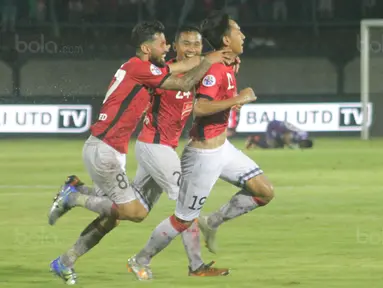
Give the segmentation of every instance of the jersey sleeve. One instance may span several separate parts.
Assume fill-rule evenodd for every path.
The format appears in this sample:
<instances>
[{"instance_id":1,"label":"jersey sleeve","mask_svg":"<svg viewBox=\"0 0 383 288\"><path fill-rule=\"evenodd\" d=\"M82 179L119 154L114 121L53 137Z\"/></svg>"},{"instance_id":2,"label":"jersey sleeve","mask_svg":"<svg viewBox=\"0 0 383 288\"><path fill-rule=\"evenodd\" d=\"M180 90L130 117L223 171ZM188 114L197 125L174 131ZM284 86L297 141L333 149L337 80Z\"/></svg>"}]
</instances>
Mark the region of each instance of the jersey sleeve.
<instances>
[{"instance_id":1,"label":"jersey sleeve","mask_svg":"<svg viewBox=\"0 0 383 288\"><path fill-rule=\"evenodd\" d=\"M212 101L213 100L217 99L218 93L222 84L222 74L220 70L215 66L213 65L208 71L205 75L200 84L197 90L196 97L197 98L204 98Z\"/></svg>"},{"instance_id":2,"label":"jersey sleeve","mask_svg":"<svg viewBox=\"0 0 383 288\"><path fill-rule=\"evenodd\" d=\"M136 63L132 70L132 76L135 80L144 85L150 88L156 88L160 87L165 80L171 75L169 67L166 64L166 67L158 67L148 61L143 61L145 62Z\"/></svg>"}]
</instances>

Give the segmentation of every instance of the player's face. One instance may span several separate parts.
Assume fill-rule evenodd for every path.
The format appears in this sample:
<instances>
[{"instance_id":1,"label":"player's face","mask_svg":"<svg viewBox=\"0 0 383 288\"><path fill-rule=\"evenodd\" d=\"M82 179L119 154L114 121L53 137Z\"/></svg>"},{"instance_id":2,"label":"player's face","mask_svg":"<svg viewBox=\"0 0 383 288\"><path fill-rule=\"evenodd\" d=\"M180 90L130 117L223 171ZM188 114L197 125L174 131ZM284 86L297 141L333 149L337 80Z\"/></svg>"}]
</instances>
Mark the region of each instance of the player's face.
<instances>
[{"instance_id":1,"label":"player's face","mask_svg":"<svg viewBox=\"0 0 383 288\"><path fill-rule=\"evenodd\" d=\"M150 43L149 47L150 51L149 56L149 60L156 65L161 67L165 66L166 62L165 58L168 51L169 51L170 45L167 45L165 37L166 36L162 33L157 33L153 38L153 39Z\"/></svg>"},{"instance_id":2,"label":"player's face","mask_svg":"<svg viewBox=\"0 0 383 288\"><path fill-rule=\"evenodd\" d=\"M180 34L178 39L174 46L175 50L177 53L177 58L180 60L202 54L202 38L200 33L196 32L184 32Z\"/></svg>"},{"instance_id":3,"label":"player's face","mask_svg":"<svg viewBox=\"0 0 383 288\"><path fill-rule=\"evenodd\" d=\"M226 42L226 45L232 50L234 54L239 55L243 53L243 48L245 36L241 31L240 27L239 26L235 21L230 19L229 21L230 31L229 35L225 36L224 42Z\"/></svg>"}]
</instances>

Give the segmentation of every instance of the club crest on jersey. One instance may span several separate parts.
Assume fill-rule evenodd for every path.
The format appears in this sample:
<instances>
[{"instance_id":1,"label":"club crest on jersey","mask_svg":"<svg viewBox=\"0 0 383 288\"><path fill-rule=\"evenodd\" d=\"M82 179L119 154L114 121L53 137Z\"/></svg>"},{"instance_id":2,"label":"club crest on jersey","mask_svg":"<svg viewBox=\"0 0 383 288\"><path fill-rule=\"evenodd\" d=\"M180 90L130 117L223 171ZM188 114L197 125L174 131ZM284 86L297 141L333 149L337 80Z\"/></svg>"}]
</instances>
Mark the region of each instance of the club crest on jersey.
<instances>
[{"instance_id":1,"label":"club crest on jersey","mask_svg":"<svg viewBox=\"0 0 383 288\"><path fill-rule=\"evenodd\" d=\"M186 117L190 115L193 109L193 102L187 102L183 104L183 107L181 115L181 120L182 120Z\"/></svg>"},{"instance_id":2,"label":"club crest on jersey","mask_svg":"<svg viewBox=\"0 0 383 288\"><path fill-rule=\"evenodd\" d=\"M202 83L202 85L206 87L211 87L215 85L216 83L216 78L212 75L207 75L203 78Z\"/></svg>"},{"instance_id":3,"label":"club crest on jersey","mask_svg":"<svg viewBox=\"0 0 383 288\"><path fill-rule=\"evenodd\" d=\"M162 74L162 72L158 67L153 64L150 65L150 70L152 74L157 76Z\"/></svg>"}]
</instances>

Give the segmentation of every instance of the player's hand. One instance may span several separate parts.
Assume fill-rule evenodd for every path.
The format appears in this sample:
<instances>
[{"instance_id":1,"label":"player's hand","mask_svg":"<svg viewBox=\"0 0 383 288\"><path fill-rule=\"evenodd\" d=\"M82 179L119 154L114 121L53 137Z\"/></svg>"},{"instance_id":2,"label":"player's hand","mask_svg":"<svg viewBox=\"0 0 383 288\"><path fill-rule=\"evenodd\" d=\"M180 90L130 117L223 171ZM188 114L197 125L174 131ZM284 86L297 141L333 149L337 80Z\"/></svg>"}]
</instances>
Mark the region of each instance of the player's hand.
<instances>
[{"instance_id":1,"label":"player's hand","mask_svg":"<svg viewBox=\"0 0 383 288\"><path fill-rule=\"evenodd\" d=\"M238 74L240 66L241 61L239 57L236 57L233 67L234 73L237 74Z\"/></svg>"},{"instance_id":2,"label":"player's hand","mask_svg":"<svg viewBox=\"0 0 383 288\"><path fill-rule=\"evenodd\" d=\"M236 111L240 111L240 109L241 109L243 105L236 105L231 108Z\"/></svg>"},{"instance_id":3,"label":"player's hand","mask_svg":"<svg viewBox=\"0 0 383 288\"><path fill-rule=\"evenodd\" d=\"M226 63L224 64L230 65L233 61L234 53L229 49L226 48L221 50L215 51L210 53L205 56L205 59L212 64L219 63Z\"/></svg>"},{"instance_id":4,"label":"player's hand","mask_svg":"<svg viewBox=\"0 0 383 288\"><path fill-rule=\"evenodd\" d=\"M256 101L257 97L254 92L252 88L246 88L242 90L241 90L239 94L236 98L237 98L237 104L235 105L242 105Z\"/></svg>"}]
</instances>

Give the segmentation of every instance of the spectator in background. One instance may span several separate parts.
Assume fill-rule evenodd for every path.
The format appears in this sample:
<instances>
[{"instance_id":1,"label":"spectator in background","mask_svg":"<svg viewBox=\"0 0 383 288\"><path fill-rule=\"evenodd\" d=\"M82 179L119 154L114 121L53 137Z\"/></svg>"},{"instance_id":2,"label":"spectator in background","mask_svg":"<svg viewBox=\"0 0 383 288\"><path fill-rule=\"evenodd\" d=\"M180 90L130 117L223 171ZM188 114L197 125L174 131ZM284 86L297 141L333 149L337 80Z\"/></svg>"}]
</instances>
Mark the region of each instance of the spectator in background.
<instances>
[{"instance_id":1,"label":"spectator in background","mask_svg":"<svg viewBox=\"0 0 383 288\"><path fill-rule=\"evenodd\" d=\"M376 0L362 0L362 16L365 17L372 17L376 16L374 14L376 8L377 10L376 3L377 5Z\"/></svg>"},{"instance_id":2,"label":"spectator in background","mask_svg":"<svg viewBox=\"0 0 383 288\"><path fill-rule=\"evenodd\" d=\"M195 0L184 0L183 7L182 5L180 16L178 23L178 27L182 26L187 18L187 17L192 10L194 6L195 2Z\"/></svg>"},{"instance_id":3,"label":"spectator in background","mask_svg":"<svg viewBox=\"0 0 383 288\"><path fill-rule=\"evenodd\" d=\"M214 0L203 0L203 5L206 15L210 14L211 11L214 10L214 4L215 6Z\"/></svg>"},{"instance_id":4,"label":"spectator in background","mask_svg":"<svg viewBox=\"0 0 383 288\"><path fill-rule=\"evenodd\" d=\"M129 0L118 0L118 4L117 19L118 22L131 22L131 19L127 18L127 14L128 16L131 12L131 11L129 6L130 2Z\"/></svg>"},{"instance_id":5,"label":"spectator in background","mask_svg":"<svg viewBox=\"0 0 383 288\"><path fill-rule=\"evenodd\" d=\"M266 21L270 19L271 17L271 4L270 0L258 0L257 3L257 9L258 19L256 20Z\"/></svg>"},{"instance_id":6,"label":"spectator in background","mask_svg":"<svg viewBox=\"0 0 383 288\"><path fill-rule=\"evenodd\" d=\"M248 2L248 0L241 0L240 3L238 10L239 8L239 19L241 19L241 23L249 23L252 21L253 17L252 10Z\"/></svg>"},{"instance_id":7,"label":"spectator in background","mask_svg":"<svg viewBox=\"0 0 383 288\"><path fill-rule=\"evenodd\" d=\"M238 2L242 2L243 1L233 0L226 0L225 3L225 11L234 19L232 20L238 21L239 15L239 7Z\"/></svg>"},{"instance_id":8,"label":"spectator in background","mask_svg":"<svg viewBox=\"0 0 383 288\"><path fill-rule=\"evenodd\" d=\"M334 13L334 9L333 0L319 0L318 4L318 8L317 8L319 13L319 17L323 19L328 19L333 18Z\"/></svg>"},{"instance_id":9,"label":"spectator in background","mask_svg":"<svg viewBox=\"0 0 383 288\"><path fill-rule=\"evenodd\" d=\"M157 0L144 0L146 3L146 8L149 16L149 20L153 20L156 19L156 10ZM191 0L193 1L195 0Z\"/></svg>"},{"instance_id":10,"label":"spectator in background","mask_svg":"<svg viewBox=\"0 0 383 288\"><path fill-rule=\"evenodd\" d=\"M36 17L37 21L40 23L42 23L46 21L47 9L47 7L46 0L34 0L37 2Z\"/></svg>"},{"instance_id":11,"label":"spectator in background","mask_svg":"<svg viewBox=\"0 0 383 288\"><path fill-rule=\"evenodd\" d=\"M158 20L162 22L166 25L174 25L179 23L182 19L181 20L179 19L184 17L185 21L188 16L191 16L188 10L193 8L193 4L189 3L184 3L189 1L181 0L170 0L166 1L162 0L159 0L156 7ZM185 15L184 16L181 14L185 13ZM186 5L185 9L183 7ZM181 11L184 9L183 13ZM194 0L190 2L194 2Z\"/></svg>"},{"instance_id":12,"label":"spectator in background","mask_svg":"<svg viewBox=\"0 0 383 288\"><path fill-rule=\"evenodd\" d=\"M34 23L36 21L37 17L37 5L36 0L29 0L28 2L29 14L29 18L30 22Z\"/></svg>"},{"instance_id":13,"label":"spectator in background","mask_svg":"<svg viewBox=\"0 0 383 288\"><path fill-rule=\"evenodd\" d=\"M82 0L69 0L69 4L68 2L69 8L69 22L74 23L78 23L81 21L83 9L83 5L81 1Z\"/></svg>"},{"instance_id":14,"label":"spectator in background","mask_svg":"<svg viewBox=\"0 0 383 288\"><path fill-rule=\"evenodd\" d=\"M16 1L18 0L3 0L1 8L2 12L2 31L4 32L9 31L14 32L15 30L16 18L17 12L17 8Z\"/></svg>"},{"instance_id":15,"label":"spectator in background","mask_svg":"<svg viewBox=\"0 0 383 288\"><path fill-rule=\"evenodd\" d=\"M100 20L102 20L111 23L109 22L115 23L117 20L118 4L119 6L118 0L101 0L100 3L100 11L102 12L103 16Z\"/></svg>"},{"instance_id":16,"label":"spectator in background","mask_svg":"<svg viewBox=\"0 0 383 288\"><path fill-rule=\"evenodd\" d=\"M275 20L279 20L286 21L288 12L287 10L286 1L284 0L274 0L273 5L273 19Z\"/></svg>"},{"instance_id":17,"label":"spectator in background","mask_svg":"<svg viewBox=\"0 0 383 288\"><path fill-rule=\"evenodd\" d=\"M84 0L83 5L84 17L85 21L92 23L94 23L98 21L99 7L99 1L97 0Z\"/></svg>"}]
</instances>

